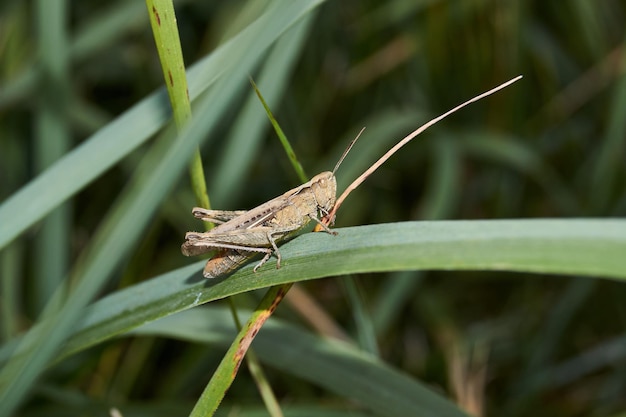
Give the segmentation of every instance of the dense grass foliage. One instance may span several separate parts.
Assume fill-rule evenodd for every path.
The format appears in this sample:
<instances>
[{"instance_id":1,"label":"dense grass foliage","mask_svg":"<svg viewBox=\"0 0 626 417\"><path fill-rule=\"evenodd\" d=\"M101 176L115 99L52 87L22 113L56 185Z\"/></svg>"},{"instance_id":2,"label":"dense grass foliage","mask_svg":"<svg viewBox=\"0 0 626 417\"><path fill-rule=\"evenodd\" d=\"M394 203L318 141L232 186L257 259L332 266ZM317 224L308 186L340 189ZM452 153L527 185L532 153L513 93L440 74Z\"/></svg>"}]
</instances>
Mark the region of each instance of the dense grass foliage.
<instances>
[{"instance_id":1,"label":"dense grass foliage","mask_svg":"<svg viewBox=\"0 0 626 417\"><path fill-rule=\"evenodd\" d=\"M0 288L1 323L0 416L107 415L114 407L124 416L189 415L237 332L221 300L232 295L242 320L250 315L268 286L297 282L251 346L284 415L331 416L340 415L617 416L626 411L626 333L626 117L626 5L620 1L354 1L291 0L211 1L178 0L174 4L192 108L191 118L172 109L164 85L179 82L160 61L149 19L151 9L143 2L5 1L0 8ZM339 235L305 234L283 245L283 268L276 270L272 259L255 274L250 264L229 277L208 281L201 278L202 261L183 257L179 249L186 231L205 228L190 215L196 200L187 168L199 147L212 208L228 210L251 208L301 184L248 79L253 77L308 177L332 169L345 147L363 126L367 128L336 174L340 191L407 133L463 101L521 73L522 81L453 115L405 147L348 198L336 217ZM268 415L254 375L243 365L218 412L243 416Z\"/></svg>"}]
</instances>

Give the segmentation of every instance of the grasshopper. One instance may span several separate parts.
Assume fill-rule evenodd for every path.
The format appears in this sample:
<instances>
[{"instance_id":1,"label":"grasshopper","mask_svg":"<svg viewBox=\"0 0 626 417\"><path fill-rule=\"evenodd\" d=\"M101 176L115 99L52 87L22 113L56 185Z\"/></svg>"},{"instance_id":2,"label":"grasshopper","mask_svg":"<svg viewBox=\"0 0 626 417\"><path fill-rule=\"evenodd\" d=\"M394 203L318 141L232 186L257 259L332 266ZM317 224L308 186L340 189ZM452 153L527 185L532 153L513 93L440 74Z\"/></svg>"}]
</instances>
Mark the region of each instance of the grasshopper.
<instances>
[{"instance_id":1,"label":"grasshopper","mask_svg":"<svg viewBox=\"0 0 626 417\"><path fill-rule=\"evenodd\" d=\"M194 256L218 249L218 253L209 260L205 266L203 274L206 278L213 278L234 271L256 253L261 253L265 255L254 268L254 272L269 260L273 253L277 258L276 267L280 268L282 258L277 244L295 233L313 221L317 223L315 230L335 234L329 227L334 223L335 213L347 195L361 184L364 180L401 147L428 128L463 107L508 86L523 77L519 76L463 103L423 125L400 141L351 184L337 200L336 195L336 183L335 172L362 132L350 144L337 163L333 171L322 172L307 182L257 207L247 211L232 211L210 210L197 207L193 208L192 213L196 218L219 224L208 232L187 232L181 250L185 256Z\"/></svg>"},{"instance_id":2,"label":"grasshopper","mask_svg":"<svg viewBox=\"0 0 626 417\"><path fill-rule=\"evenodd\" d=\"M206 278L212 278L232 271L249 258L251 254L256 252L265 254L262 260L255 266L254 271L266 263L274 252L277 258L277 268L280 268L281 256L276 242L282 240L307 225L312 220L320 223L320 215L327 215L334 205L336 196L336 179L333 172L323 172L307 182L249 211L230 211L208 210L196 207L191 211L194 216L202 220L217 223L216 227L205 233L187 232L181 249L184 255L191 256L201 254L216 248L222 250L206 263L203 274ZM325 225L325 231L332 232Z\"/></svg>"}]
</instances>

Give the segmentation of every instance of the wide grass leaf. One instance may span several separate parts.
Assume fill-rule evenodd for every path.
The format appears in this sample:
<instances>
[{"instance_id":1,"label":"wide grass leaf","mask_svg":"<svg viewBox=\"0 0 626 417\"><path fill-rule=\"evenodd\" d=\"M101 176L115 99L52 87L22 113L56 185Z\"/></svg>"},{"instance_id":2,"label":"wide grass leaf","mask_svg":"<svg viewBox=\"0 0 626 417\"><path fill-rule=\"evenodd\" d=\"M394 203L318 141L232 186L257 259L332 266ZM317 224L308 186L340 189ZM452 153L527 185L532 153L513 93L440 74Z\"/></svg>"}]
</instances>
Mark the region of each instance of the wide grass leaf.
<instances>
[{"instance_id":1,"label":"wide grass leaf","mask_svg":"<svg viewBox=\"0 0 626 417\"><path fill-rule=\"evenodd\" d=\"M626 279L626 220L542 220L460 221L410 222L374 225L337 229L339 235L333 236L322 233L305 234L282 246L283 267L276 270L270 261L255 274L252 270L254 262L244 267L229 277L205 280L200 273L204 262L195 263L107 296L90 307L60 355L64 357L148 322L198 305L240 293L283 283L354 273L428 269L465 270L491 270L581 275Z\"/></svg>"}]
</instances>

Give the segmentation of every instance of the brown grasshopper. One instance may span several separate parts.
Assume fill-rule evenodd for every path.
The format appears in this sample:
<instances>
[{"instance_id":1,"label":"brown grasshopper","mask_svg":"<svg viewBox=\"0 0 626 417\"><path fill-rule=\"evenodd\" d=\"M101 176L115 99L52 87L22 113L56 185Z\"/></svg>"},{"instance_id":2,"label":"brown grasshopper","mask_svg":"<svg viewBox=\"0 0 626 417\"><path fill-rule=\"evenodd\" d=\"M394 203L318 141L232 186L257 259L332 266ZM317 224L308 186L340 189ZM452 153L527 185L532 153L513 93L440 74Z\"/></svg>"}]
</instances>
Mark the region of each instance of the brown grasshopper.
<instances>
[{"instance_id":1,"label":"brown grasshopper","mask_svg":"<svg viewBox=\"0 0 626 417\"><path fill-rule=\"evenodd\" d=\"M249 211L230 211L208 210L196 207L191 212L197 218L219 224L207 233L187 232L182 247L182 253L187 256L198 255L217 248L222 250L207 262L203 274L208 279L231 271L247 260L253 252L265 253L263 259L255 266L254 271L264 264L275 252L277 259L277 268L280 267L281 257L276 241L284 240L287 236L306 226L312 220L319 222L320 215L327 215L334 205L336 196L336 180L333 172L322 172L308 182L285 193ZM325 230L331 232L325 225Z\"/></svg>"},{"instance_id":2,"label":"brown grasshopper","mask_svg":"<svg viewBox=\"0 0 626 417\"><path fill-rule=\"evenodd\" d=\"M185 256L195 256L217 249L218 253L208 261L202 274L209 279L234 271L255 253L263 253L264 257L254 268L255 272L275 254L277 261L276 266L280 269L281 256L277 243L287 238L314 220L317 224L315 230L336 234L328 228L334 221L336 211L347 196L396 151L429 127L465 106L510 85L521 78L521 75L461 104L418 128L398 143L352 183L337 200L335 172L362 132L351 143L343 154L332 172L327 171L319 174L309 181L249 211L229 211L211 210L195 207L191 213L197 218L219 225L207 232L187 232L181 250Z\"/></svg>"},{"instance_id":3,"label":"brown grasshopper","mask_svg":"<svg viewBox=\"0 0 626 417\"><path fill-rule=\"evenodd\" d=\"M316 221L321 228L329 233L334 234L327 226L321 223L320 218L327 215L335 204L336 192L336 183L335 172L357 139L354 139L342 156L332 172L327 171L319 174L309 181L249 211L231 211L209 210L197 207L193 208L192 214L197 218L219 224L208 232L187 232L181 250L186 257L202 254L214 249L221 249L218 253L208 261L202 274L209 279L233 271L248 260L254 252L265 254L262 260L255 266L254 271L267 262L273 253L277 256L277 268L280 268L281 256L276 243L285 239L305 226L311 221Z\"/></svg>"}]
</instances>

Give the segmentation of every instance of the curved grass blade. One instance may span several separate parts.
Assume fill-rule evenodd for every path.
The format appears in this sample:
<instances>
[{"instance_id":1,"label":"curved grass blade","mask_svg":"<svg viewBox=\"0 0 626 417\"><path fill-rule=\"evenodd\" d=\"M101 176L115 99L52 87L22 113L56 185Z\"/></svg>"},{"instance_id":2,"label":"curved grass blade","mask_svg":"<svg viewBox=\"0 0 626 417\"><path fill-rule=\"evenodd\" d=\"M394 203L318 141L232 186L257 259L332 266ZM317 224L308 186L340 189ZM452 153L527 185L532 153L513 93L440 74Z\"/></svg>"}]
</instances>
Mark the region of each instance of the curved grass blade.
<instances>
[{"instance_id":1,"label":"curved grass blade","mask_svg":"<svg viewBox=\"0 0 626 417\"><path fill-rule=\"evenodd\" d=\"M315 232L303 235L281 246L285 262L280 271L269 266L252 273L254 263L244 267L225 279L205 280L200 273L205 261L187 266L107 296L90 307L57 358L63 358L150 321L205 303L240 293L270 286L331 276L362 272L439 269L452 270L489 270L581 275L626 280L626 260L622 255L626 250L626 220L539 220L449 221L406 222L334 229L340 233L335 237ZM1 357L7 359L4 350Z\"/></svg>"}]
</instances>

